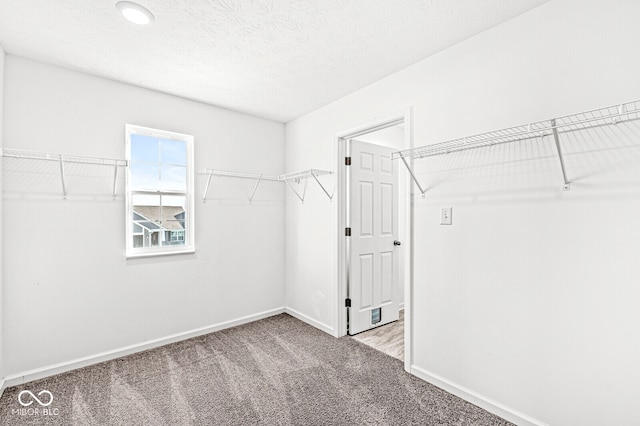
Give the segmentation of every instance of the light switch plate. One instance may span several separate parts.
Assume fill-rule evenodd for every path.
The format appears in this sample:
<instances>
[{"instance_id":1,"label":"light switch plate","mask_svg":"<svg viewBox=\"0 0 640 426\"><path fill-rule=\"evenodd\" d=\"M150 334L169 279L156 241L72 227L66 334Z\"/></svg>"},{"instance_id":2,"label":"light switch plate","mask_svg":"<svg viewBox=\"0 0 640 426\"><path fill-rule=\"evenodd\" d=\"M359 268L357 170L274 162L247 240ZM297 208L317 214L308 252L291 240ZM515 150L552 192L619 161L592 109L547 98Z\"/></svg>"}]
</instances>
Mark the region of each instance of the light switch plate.
<instances>
[{"instance_id":1,"label":"light switch plate","mask_svg":"<svg viewBox=\"0 0 640 426\"><path fill-rule=\"evenodd\" d=\"M442 207L441 210L441 225L451 225L452 223L452 207Z\"/></svg>"}]
</instances>

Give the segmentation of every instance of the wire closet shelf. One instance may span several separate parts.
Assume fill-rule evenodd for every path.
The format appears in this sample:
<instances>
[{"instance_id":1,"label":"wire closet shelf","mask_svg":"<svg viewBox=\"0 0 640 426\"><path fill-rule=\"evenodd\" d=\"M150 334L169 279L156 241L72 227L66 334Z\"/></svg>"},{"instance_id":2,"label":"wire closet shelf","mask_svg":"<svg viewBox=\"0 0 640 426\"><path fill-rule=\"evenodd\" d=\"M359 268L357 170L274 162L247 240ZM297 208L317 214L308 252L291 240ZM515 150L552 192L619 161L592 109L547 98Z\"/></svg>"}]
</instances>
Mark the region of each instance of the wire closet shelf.
<instances>
[{"instance_id":1,"label":"wire closet shelf","mask_svg":"<svg viewBox=\"0 0 640 426\"><path fill-rule=\"evenodd\" d=\"M215 169L205 169L197 173L200 175L204 175L208 176L202 199L203 203L206 202L207 196L211 182L213 176L219 177L236 178L254 180L256 181L249 199L249 203L252 203L255 194L261 181L273 181L277 182L279 181L277 176L271 176L260 174Z\"/></svg>"},{"instance_id":2,"label":"wire closet shelf","mask_svg":"<svg viewBox=\"0 0 640 426\"><path fill-rule=\"evenodd\" d=\"M640 119L640 99L618 105L606 107L518 126L497 130L466 137L400 151L392 153L392 159L401 159L407 168L412 179L416 184L424 197L425 193L409 164L406 160L447 154L455 152L532 139L549 137L553 137L556 147L562 171L564 183L563 189L570 190L570 184L567 175L559 136L565 133L581 131L598 127L615 125Z\"/></svg>"},{"instance_id":3,"label":"wire closet shelf","mask_svg":"<svg viewBox=\"0 0 640 426\"><path fill-rule=\"evenodd\" d=\"M3 158L21 159L28 160L36 160L54 162L59 164L63 198L66 199L67 195L66 175L65 170L65 164L83 164L113 167L114 171L113 176L113 189L112 194L114 201L116 197L118 169L122 167L127 167L128 163L127 160L104 158L66 155L53 153L39 152L2 148L1 151Z\"/></svg>"},{"instance_id":4,"label":"wire closet shelf","mask_svg":"<svg viewBox=\"0 0 640 426\"><path fill-rule=\"evenodd\" d=\"M248 201L252 202L259 185L261 181L286 182L298 198L303 202L306 190L301 194L291 185L291 181L298 183L303 179L314 178L325 194L332 200L332 197L316 177L334 173L326 170L312 169L293 172L277 176L226 170L214 169L204 169L197 174L207 176L207 180L202 199L206 203L207 196L211 183L212 177L224 177L254 180L256 181Z\"/></svg>"},{"instance_id":5,"label":"wire closet shelf","mask_svg":"<svg viewBox=\"0 0 640 426\"><path fill-rule=\"evenodd\" d=\"M300 200L303 204L306 192L306 181L302 193L298 192L291 183L291 181L298 183L303 179L313 178L331 202L334 194L330 194L318 178L319 176L332 174L332 171L317 169L307 169L309 170L298 171L285 174L279 176L278 179L287 183L289 187Z\"/></svg>"}]
</instances>

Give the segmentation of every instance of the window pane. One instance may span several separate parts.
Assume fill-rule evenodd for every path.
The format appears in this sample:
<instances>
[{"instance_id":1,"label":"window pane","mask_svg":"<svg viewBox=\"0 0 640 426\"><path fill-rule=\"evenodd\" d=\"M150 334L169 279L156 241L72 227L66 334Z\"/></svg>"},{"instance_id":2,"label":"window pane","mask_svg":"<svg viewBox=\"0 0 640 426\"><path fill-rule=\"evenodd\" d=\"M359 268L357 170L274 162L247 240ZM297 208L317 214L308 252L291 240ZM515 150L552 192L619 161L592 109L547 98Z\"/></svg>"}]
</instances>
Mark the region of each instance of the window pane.
<instances>
[{"instance_id":1,"label":"window pane","mask_svg":"<svg viewBox=\"0 0 640 426\"><path fill-rule=\"evenodd\" d=\"M186 166L186 160L187 156L186 149L186 142L182 141L170 140L166 139L162 139L160 143L160 161L164 164L173 165L177 165Z\"/></svg>"},{"instance_id":2,"label":"window pane","mask_svg":"<svg viewBox=\"0 0 640 426\"><path fill-rule=\"evenodd\" d=\"M158 246L160 241L159 234L162 230L161 226L159 213L160 209L160 201L161 197L156 195L135 195L132 197L133 205L133 213L132 217L134 229L138 228L142 228L142 234L133 235L133 247L151 247Z\"/></svg>"},{"instance_id":3,"label":"window pane","mask_svg":"<svg viewBox=\"0 0 640 426\"><path fill-rule=\"evenodd\" d=\"M185 218L185 213L186 197L182 196L162 196L163 210L163 214L165 221L163 224L167 230L171 231L169 237L165 243L165 245L184 245L185 241L184 237L180 239L177 236L185 231L187 224Z\"/></svg>"},{"instance_id":4,"label":"window pane","mask_svg":"<svg viewBox=\"0 0 640 426\"><path fill-rule=\"evenodd\" d=\"M184 232L186 228L185 213L184 207L186 202L186 197L182 196L141 195L137 194L133 196L133 215L132 217L134 229L142 228L142 237L138 234L133 236L133 243L134 247L151 247L171 245L185 245Z\"/></svg>"},{"instance_id":5,"label":"window pane","mask_svg":"<svg viewBox=\"0 0 640 426\"><path fill-rule=\"evenodd\" d=\"M184 210L186 203L186 197L181 195L164 195L166 196L162 196L162 204L165 206L170 206L181 207L182 209L182 213L183 215L185 210Z\"/></svg>"},{"instance_id":6,"label":"window pane","mask_svg":"<svg viewBox=\"0 0 640 426\"><path fill-rule=\"evenodd\" d=\"M134 134L132 134L130 139L131 147L131 161L139 161L157 163L160 161L159 152L159 139L156 137Z\"/></svg>"},{"instance_id":7,"label":"window pane","mask_svg":"<svg viewBox=\"0 0 640 426\"><path fill-rule=\"evenodd\" d=\"M131 188L135 190L160 190L161 186L160 181L160 171L158 163L154 164L136 162L132 162L130 166L131 176Z\"/></svg>"},{"instance_id":8,"label":"window pane","mask_svg":"<svg viewBox=\"0 0 640 426\"><path fill-rule=\"evenodd\" d=\"M185 191L186 193L187 187L186 178L187 172L187 168L184 166L171 166L161 165L161 187L165 190L172 190Z\"/></svg>"}]
</instances>

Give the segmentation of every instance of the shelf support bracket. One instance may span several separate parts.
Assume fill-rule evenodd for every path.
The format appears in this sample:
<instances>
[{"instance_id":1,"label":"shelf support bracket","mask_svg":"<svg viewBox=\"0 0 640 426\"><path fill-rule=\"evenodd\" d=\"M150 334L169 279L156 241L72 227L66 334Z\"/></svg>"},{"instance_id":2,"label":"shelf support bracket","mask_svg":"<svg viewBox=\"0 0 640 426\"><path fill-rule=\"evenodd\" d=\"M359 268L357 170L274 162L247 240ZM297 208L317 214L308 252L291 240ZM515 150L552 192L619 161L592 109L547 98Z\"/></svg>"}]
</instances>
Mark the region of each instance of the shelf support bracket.
<instances>
[{"instance_id":1,"label":"shelf support bracket","mask_svg":"<svg viewBox=\"0 0 640 426\"><path fill-rule=\"evenodd\" d=\"M318 178L313 171L311 171L311 175L312 175L314 179L318 184L327 196L331 202L333 195L330 195L328 192L319 180Z\"/></svg>"},{"instance_id":2,"label":"shelf support bracket","mask_svg":"<svg viewBox=\"0 0 640 426\"><path fill-rule=\"evenodd\" d=\"M552 130L553 134L558 156L560 161L561 168L564 182L563 190L567 191L570 190L570 183L567 177L567 175L563 155L560 143L555 119L551 119Z\"/></svg>"},{"instance_id":3,"label":"shelf support bracket","mask_svg":"<svg viewBox=\"0 0 640 426\"><path fill-rule=\"evenodd\" d=\"M258 178L253 190L249 199L249 203L251 204L257 189L262 179L262 175L263 177L262 173Z\"/></svg>"},{"instance_id":4,"label":"shelf support bracket","mask_svg":"<svg viewBox=\"0 0 640 426\"><path fill-rule=\"evenodd\" d=\"M59 161L61 175L61 179L63 195L63 199L66 199L67 193L65 178L65 172L64 159L62 155L61 154Z\"/></svg>"},{"instance_id":5,"label":"shelf support bracket","mask_svg":"<svg viewBox=\"0 0 640 426\"><path fill-rule=\"evenodd\" d=\"M116 200L117 182L118 166L117 163L114 167L113 187L112 196L113 194L113 200Z\"/></svg>"},{"instance_id":6,"label":"shelf support bracket","mask_svg":"<svg viewBox=\"0 0 640 426\"><path fill-rule=\"evenodd\" d=\"M299 194L291 184L289 180L285 180L285 181L289 187L301 201L303 203L304 203L304 199L306 192L306 183L307 181L305 179L304 189L302 195L302 196Z\"/></svg>"},{"instance_id":7,"label":"shelf support bracket","mask_svg":"<svg viewBox=\"0 0 640 426\"><path fill-rule=\"evenodd\" d=\"M622 120L622 116L625 111L625 104L622 104L617 107L617 113L613 118L612 124L616 125Z\"/></svg>"},{"instance_id":8,"label":"shelf support bracket","mask_svg":"<svg viewBox=\"0 0 640 426\"><path fill-rule=\"evenodd\" d=\"M412 179L420 191L422 195L423 198L425 198L425 194L426 190L424 190L420 184L411 168L403 155L401 158L407 169Z\"/></svg>"},{"instance_id":9,"label":"shelf support bracket","mask_svg":"<svg viewBox=\"0 0 640 426\"><path fill-rule=\"evenodd\" d=\"M206 203L206 199L209 188L212 178L212 174L213 173L209 172L207 181L203 195L203 203Z\"/></svg>"}]
</instances>

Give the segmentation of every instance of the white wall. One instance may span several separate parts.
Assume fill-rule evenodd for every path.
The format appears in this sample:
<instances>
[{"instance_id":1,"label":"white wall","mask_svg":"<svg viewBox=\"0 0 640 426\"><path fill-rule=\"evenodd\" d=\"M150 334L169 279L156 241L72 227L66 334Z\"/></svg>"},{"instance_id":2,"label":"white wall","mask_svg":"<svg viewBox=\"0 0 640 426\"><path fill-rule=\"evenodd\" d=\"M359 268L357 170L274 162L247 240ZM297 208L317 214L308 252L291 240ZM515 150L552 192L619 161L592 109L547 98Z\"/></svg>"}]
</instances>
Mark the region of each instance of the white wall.
<instances>
[{"instance_id":1,"label":"white wall","mask_svg":"<svg viewBox=\"0 0 640 426\"><path fill-rule=\"evenodd\" d=\"M640 248L639 124L565 137L568 173L573 182L571 192L561 192L561 176L550 140L528 147L509 145L416 163L418 173L430 189L426 198L415 197L415 273L413 301L413 372L518 422L563 425L640 424L640 414L635 408L639 376L640 342L637 335L640 270L637 259ZM336 167L335 134L378 117L413 106L414 141L419 146L640 98L640 58L634 53L639 35L640 1L554 0L286 125L286 167ZM318 199L303 206L287 203L286 304L332 331L337 321L333 313L336 282L336 208ZM453 226L439 226L439 207L453 205Z\"/></svg>"},{"instance_id":2,"label":"white wall","mask_svg":"<svg viewBox=\"0 0 640 426\"><path fill-rule=\"evenodd\" d=\"M62 200L58 172L40 163L11 161L4 166L11 169L5 180L4 202L5 284L5 350L5 375L14 377L26 371L147 342L265 312L284 308L284 185L277 182L262 182L252 205L247 202L254 182L235 179L214 179L206 205L199 200L205 185L204 176L196 176L196 254L125 260L125 205L121 194L114 202L110 196L110 180L91 167L68 168L86 178L69 177L69 199ZM5 146L17 149L109 158L125 158L124 125L128 123L195 135L195 169L213 168L279 175L284 169L284 128L283 124L35 62L9 55L6 60L5 113ZM118 189L122 195L124 185L120 179Z\"/></svg>"},{"instance_id":3,"label":"white wall","mask_svg":"<svg viewBox=\"0 0 640 426\"><path fill-rule=\"evenodd\" d=\"M2 229L3 217L3 201L1 196L0 198L0 396L2 392L4 384L4 330L4 297L3 299L4 287L3 254L4 241ZM0 149L4 146L3 142L4 128L3 124L4 114L4 83L5 53L2 47L0 45ZM3 188L2 175L2 161L0 161L0 188Z\"/></svg>"}]
</instances>

